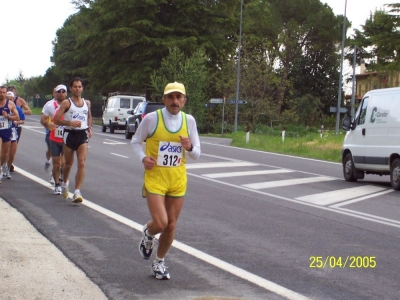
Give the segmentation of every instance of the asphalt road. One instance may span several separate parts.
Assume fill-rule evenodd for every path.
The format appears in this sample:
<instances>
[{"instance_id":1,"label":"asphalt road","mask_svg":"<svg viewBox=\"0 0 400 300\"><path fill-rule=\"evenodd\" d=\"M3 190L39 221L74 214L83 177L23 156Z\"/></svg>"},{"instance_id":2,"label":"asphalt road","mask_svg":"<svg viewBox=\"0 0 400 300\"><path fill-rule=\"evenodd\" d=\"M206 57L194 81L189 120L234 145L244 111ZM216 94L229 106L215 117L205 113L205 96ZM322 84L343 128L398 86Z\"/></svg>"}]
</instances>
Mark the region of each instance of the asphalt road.
<instances>
[{"instance_id":1,"label":"asphalt road","mask_svg":"<svg viewBox=\"0 0 400 300\"><path fill-rule=\"evenodd\" d=\"M82 204L76 204L54 195L43 169L45 153L44 132L36 116L28 116L15 161L17 171L12 179L4 182L1 187L1 196L26 216L31 223L97 284L109 299L298 299L302 297L316 299L399 299L400 233L399 193L391 190L388 177L366 176L365 180L354 183L344 182L340 164L298 158L230 147L224 139L201 138L203 156L197 161L188 160L187 166L189 186L183 210L178 223L175 242L165 261L172 278L168 281L157 281L150 274L150 262L140 258L137 248L141 236L140 228L149 218L146 202L141 196L143 167L134 156L128 141L120 130L113 134L101 132L100 127L95 127L87 160L86 177L82 193L85 200ZM72 175L70 186L72 192L74 180Z\"/></svg>"}]
</instances>

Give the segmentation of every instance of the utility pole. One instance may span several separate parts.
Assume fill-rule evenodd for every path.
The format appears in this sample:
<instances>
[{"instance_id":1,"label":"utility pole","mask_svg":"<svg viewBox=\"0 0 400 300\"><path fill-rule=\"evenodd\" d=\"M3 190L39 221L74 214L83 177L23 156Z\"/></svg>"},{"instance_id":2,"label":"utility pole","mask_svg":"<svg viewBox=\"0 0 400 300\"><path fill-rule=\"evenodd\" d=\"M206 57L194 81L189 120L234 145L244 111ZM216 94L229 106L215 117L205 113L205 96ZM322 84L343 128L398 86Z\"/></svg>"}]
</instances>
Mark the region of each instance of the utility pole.
<instances>
[{"instance_id":1,"label":"utility pole","mask_svg":"<svg viewBox=\"0 0 400 300\"><path fill-rule=\"evenodd\" d=\"M355 98L355 76L356 62L357 50L357 46L354 46L353 63L353 71L352 86L352 90L351 107L351 117L354 118L354 114Z\"/></svg>"},{"instance_id":2,"label":"utility pole","mask_svg":"<svg viewBox=\"0 0 400 300\"><path fill-rule=\"evenodd\" d=\"M345 0L345 8L344 12L343 29L342 37L341 54L340 73L339 79L339 83L338 98L336 114L336 134L340 133L339 132L340 112L341 101L342 95L342 81L343 81L342 77L343 63L344 53L344 49L346 30L346 16L347 0Z\"/></svg>"},{"instance_id":3,"label":"utility pole","mask_svg":"<svg viewBox=\"0 0 400 300\"><path fill-rule=\"evenodd\" d=\"M240 20L239 42L238 47L238 54L237 69L237 73L236 92L236 100L235 111L235 115L234 132L237 132L237 128L238 110L239 90L240 80L240 62L241 48L242 28L242 22L243 4L243 0L241 0Z\"/></svg>"}]
</instances>

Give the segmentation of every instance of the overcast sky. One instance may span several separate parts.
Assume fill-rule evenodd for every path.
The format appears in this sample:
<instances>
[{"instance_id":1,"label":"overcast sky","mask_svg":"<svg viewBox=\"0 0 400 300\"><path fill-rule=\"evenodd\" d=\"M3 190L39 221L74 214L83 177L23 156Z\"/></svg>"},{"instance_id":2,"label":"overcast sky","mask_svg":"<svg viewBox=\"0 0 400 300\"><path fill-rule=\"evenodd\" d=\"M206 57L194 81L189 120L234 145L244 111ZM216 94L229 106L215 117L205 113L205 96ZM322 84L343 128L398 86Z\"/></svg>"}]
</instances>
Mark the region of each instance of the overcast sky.
<instances>
[{"instance_id":1,"label":"overcast sky","mask_svg":"<svg viewBox=\"0 0 400 300\"><path fill-rule=\"evenodd\" d=\"M52 42L55 38L57 29L61 28L64 22L71 14L75 13L74 7L69 0L14 0L2 2L1 13L0 31L3 37L3 44L0 52L2 60L0 71L0 83L4 83L6 78L11 79L16 78L21 70L25 78L35 76L44 75L46 70L51 66L50 58L52 54ZM382 8L383 4L400 2L400 0L347 0L347 17L352 23L354 27L358 27L365 22L371 11L375 11L375 8ZM345 0L321 0L323 3L327 3L333 10L334 14L344 14L345 4Z\"/></svg>"}]
</instances>

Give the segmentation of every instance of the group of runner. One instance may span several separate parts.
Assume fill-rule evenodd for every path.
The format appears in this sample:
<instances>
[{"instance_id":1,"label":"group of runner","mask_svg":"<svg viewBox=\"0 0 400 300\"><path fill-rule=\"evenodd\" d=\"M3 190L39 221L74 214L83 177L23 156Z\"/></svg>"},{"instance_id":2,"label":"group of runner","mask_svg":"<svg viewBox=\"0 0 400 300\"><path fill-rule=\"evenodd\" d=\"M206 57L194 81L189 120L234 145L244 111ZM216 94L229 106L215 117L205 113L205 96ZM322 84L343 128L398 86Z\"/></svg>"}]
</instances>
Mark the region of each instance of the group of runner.
<instances>
[{"instance_id":1,"label":"group of runner","mask_svg":"<svg viewBox=\"0 0 400 300\"><path fill-rule=\"evenodd\" d=\"M46 103L42 110L41 119L41 123L46 129L46 135L45 139L47 146L45 168L46 171L50 169L50 157L53 165L51 173L54 181L54 195L61 195L65 198L69 198L69 176L74 160L74 153L76 152L78 169L75 178L75 190L71 200L76 203L82 202L83 198L80 190L82 186L85 174L85 162L87 154L87 148L88 140L92 135L92 130L91 126L92 122L91 107L90 101L82 98L83 87L82 80L77 77L71 80L69 85L71 97L67 98L68 89L65 85L61 84L54 88L53 93L54 98Z\"/></svg>"},{"instance_id":2,"label":"group of runner","mask_svg":"<svg viewBox=\"0 0 400 300\"><path fill-rule=\"evenodd\" d=\"M170 279L170 275L164 263L164 259L174 239L176 224L183 204L187 186L187 177L185 165L187 155L193 159L198 159L201 152L196 122L192 115L181 112L187 100L185 87L182 83L174 82L166 85L162 100L166 107L149 114L144 118L131 142L134 153L143 164L145 170L143 192L143 197L147 198L151 220L144 224L142 231L142 238L139 244L140 255L145 259L150 259L156 235L160 234L157 253L151 267L151 272L156 279ZM46 135L46 142L48 146L46 157L45 170L50 168L50 155L53 163L52 174L54 181L54 194L61 195L65 198L69 198L69 176L76 152L78 169L75 178L75 190L72 198L72 202L82 202L83 198L80 190L82 186L85 174L85 162L88 146L88 140L92 135L92 119L90 101L82 98L83 85L81 78L73 78L69 84L71 97L67 98L67 87L61 83L53 91L54 98L46 103L43 108L41 118L41 124L49 131ZM1 165L5 166L2 174L9 174L6 159L9 152L11 140L15 137L17 145L20 133L11 137L11 126L17 127L23 119L21 117L27 110L18 110L15 95L11 95L15 101L6 99L6 88L2 86L0 90L0 138L3 142L1 153ZM146 151L143 150L142 145L146 140ZM12 160L8 160L8 166L12 166ZM5 147L8 143L7 152ZM17 129L12 132L17 133Z\"/></svg>"},{"instance_id":3,"label":"group of runner","mask_svg":"<svg viewBox=\"0 0 400 300\"><path fill-rule=\"evenodd\" d=\"M65 198L69 198L69 174L74 161L74 153L76 152L78 169L75 178L75 190L71 200L74 202L82 202L83 198L80 190L82 186L85 174L85 164L88 140L92 135L91 123L92 125L91 106L90 101L82 98L83 87L82 80L77 77L71 80L69 85L71 97L67 98L67 87L62 84L58 85L53 91L53 99L47 102L43 108L41 118L41 123L46 129L46 138L47 148L46 155L45 170L50 170L51 161L53 163L52 174L52 178L54 178L54 194L61 195ZM22 131L21 125L25 122L25 115L31 115L32 113L26 101L17 95L15 86L0 86L0 142L1 140L0 163L1 168L0 181L4 177L11 179L11 174L14 170L13 163Z\"/></svg>"},{"instance_id":4,"label":"group of runner","mask_svg":"<svg viewBox=\"0 0 400 300\"><path fill-rule=\"evenodd\" d=\"M1 168L0 183L3 176L11 180L11 174L14 170L13 164L17 149L18 144L22 131L21 125L24 124L25 115L33 114L25 100L17 95L16 87L12 85L8 86L0 86L0 130L1 152Z\"/></svg>"}]
</instances>

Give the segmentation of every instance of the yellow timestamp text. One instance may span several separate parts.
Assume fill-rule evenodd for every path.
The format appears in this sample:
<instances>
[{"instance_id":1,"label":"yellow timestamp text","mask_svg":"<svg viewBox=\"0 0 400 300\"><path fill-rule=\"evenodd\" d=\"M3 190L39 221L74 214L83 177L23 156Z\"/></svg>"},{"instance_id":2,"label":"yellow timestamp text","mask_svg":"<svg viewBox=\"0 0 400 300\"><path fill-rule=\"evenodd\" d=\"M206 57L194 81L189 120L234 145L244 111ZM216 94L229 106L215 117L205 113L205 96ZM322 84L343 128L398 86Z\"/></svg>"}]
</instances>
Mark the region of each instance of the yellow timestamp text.
<instances>
[{"instance_id":1,"label":"yellow timestamp text","mask_svg":"<svg viewBox=\"0 0 400 300\"><path fill-rule=\"evenodd\" d=\"M348 256L344 257L340 256L325 256L327 257L319 256L310 256L310 263L309 268L317 268L321 269L326 268L375 268L377 265L376 256Z\"/></svg>"}]
</instances>

